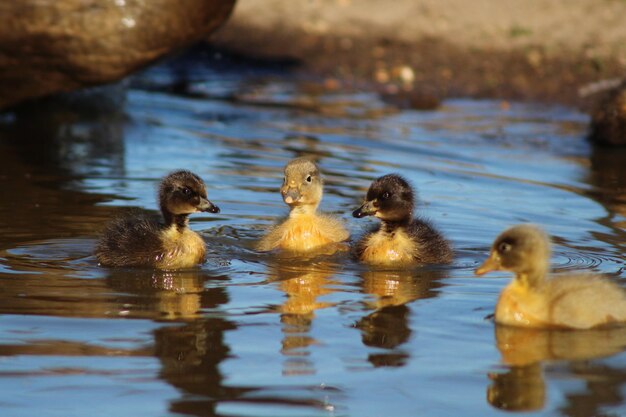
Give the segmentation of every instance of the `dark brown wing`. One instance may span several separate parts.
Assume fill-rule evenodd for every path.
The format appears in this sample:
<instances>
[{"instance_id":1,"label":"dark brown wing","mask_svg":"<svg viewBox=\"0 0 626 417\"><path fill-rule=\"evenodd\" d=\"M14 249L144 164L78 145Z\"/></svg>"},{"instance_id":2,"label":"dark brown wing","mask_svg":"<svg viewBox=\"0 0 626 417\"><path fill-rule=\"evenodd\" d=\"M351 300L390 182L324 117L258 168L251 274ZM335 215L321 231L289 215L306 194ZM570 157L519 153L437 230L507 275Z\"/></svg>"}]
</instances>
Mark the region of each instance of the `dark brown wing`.
<instances>
[{"instance_id":1,"label":"dark brown wing","mask_svg":"<svg viewBox=\"0 0 626 417\"><path fill-rule=\"evenodd\" d=\"M446 264L452 262L453 256L453 252L449 243L439 231L427 220L416 218L411 223L407 229L408 234L417 244L418 249L414 256L419 263L437 263Z\"/></svg>"},{"instance_id":2,"label":"dark brown wing","mask_svg":"<svg viewBox=\"0 0 626 417\"><path fill-rule=\"evenodd\" d=\"M106 228L96 248L95 255L102 266L143 266L150 267L155 265L162 252L162 246L160 235L163 227L159 220L158 216L153 216L142 214L117 219L111 222Z\"/></svg>"}]
</instances>

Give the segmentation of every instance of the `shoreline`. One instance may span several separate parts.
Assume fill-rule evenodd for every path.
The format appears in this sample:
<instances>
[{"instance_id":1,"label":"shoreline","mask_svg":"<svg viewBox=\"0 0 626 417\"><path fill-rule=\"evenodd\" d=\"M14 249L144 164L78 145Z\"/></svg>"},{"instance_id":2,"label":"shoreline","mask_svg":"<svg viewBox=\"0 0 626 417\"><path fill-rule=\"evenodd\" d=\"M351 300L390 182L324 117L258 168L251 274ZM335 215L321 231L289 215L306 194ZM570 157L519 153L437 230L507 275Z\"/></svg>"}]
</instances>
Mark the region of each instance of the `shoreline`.
<instances>
[{"instance_id":1,"label":"shoreline","mask_svg":"<svg viewBox=\"0 0 626 417\"><path fill-rule=\"evenodd\" d=\"M606 90L626 75L626 25L609 25L626 14L626 3L613 0L534 0L531 5L521 0L482 0L466 2L460 0L424 1L398 0L391 11L374 0L317 0L305 4L284 0L239 0L231 18L210 40L211 45L243 55L263 59L295 60L301 63L301 71L329 78L342 85L371 85L380 91L403 92L442 99L453 97L486 98L563 104L589 111ZM413 23L410 13L418 13L420 17Z\"/></svg>"}]
</instances>

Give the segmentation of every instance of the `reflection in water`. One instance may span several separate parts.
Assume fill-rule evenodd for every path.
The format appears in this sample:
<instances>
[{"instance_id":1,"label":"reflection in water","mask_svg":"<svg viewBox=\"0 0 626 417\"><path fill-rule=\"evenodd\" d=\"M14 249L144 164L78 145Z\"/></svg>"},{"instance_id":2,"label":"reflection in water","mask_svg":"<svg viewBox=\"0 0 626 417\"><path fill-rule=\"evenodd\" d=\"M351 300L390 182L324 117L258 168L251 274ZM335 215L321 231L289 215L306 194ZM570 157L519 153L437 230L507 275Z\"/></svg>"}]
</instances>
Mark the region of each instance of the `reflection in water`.
<instances>
[{"instance_id":1,"label":"reflection in water","mask_svg":"<svg viewBox=\"0 0 626 417\"><path fill-rule=\"evenodd\" d=\"M110 415L384 415L419 415L416 405L450 414L493 415L481 394L485 388L471 376L491 363L489 326L471 326L472 311L483 308L481 295L497 293L501 281L465 282L492 237L506 224L531 220L557 229L556 267L579 267L583 252L595 254L586 268L611 273L623 266L626 175L622 150L589 149L583 139L586 117L570 110L513 104L507 111L494 102L453 100L432 112L388 111L374 94L321 89L313 94L290 80L260 82L232 73L207 72L202 68L181 85L166 79L164 89L129 90L128 104L103 107L56 103L0 116L0 350L3 366L0 376L1 405L16 404L28 416L59 402L58 393L74 404L85 394L113 407ZM367 271L342 255L303 263L275 261L248 250L263 228L285 210L277 191L285 160L304 154L321 156L327 184L323 208L342 213L355 235L363 225L352 223L349 213L374 177L392 171L408 176L425 194L425 214L441 225L464 255L443 273L419 270L409 272ZM498 407L579 416L618 413L624 409L624 357L591 360L622 351L621 332L571 333L497 330L505 371L494 373L488 398ZM153 179L181 166L200 171L226 199L222 218L195 217L191 225L213 245L209 262L197 270L174 273L99 269L91 253L98 229L121 209L110 205L153 206ZM432 355L415 355L420 348L433 349L450 361L431 364ZM424 303L412 301L435 296L443 276L453 284L441 289L442 296ZM270 300L285 296L270 313L264 308ZM351 366L365 358L372 364L365 370ZM371 411L384 401L384 412ZM437 395L450 387L450 395Z\"/></svg>"},{"instance_id":2,"label":"reflection in water","mask_svg":"<svg viewBox=\"0 0 626 417\"><path fill-rule=\"evenodd\" d=\"M603 406L620 404L624 399L620 389L626 381L626 371L588 361L617 354L626 349L626 328L618 328L587 330L583 331L530 329L496 325L495 331L496 343L504 363L508 368L507 372L489 374L492 384L487 388L487 400L493 406L501 409L513 411L525 411L538 410L544 407L546 395L546 385L543 366L543 362L566 361L569 374L586 381L588 390L583 394L568 394L569 404L562 410L565 415L578 416L598 415ZM581 411L583 403L585 411Z\"/></svg>"},{"instance_id":3,"label":"reflection in water","mask_svg":"<svg viewBox=\"0 0 626 417\"><path fill-rule=\"evenodd\" d=\"M487 390L487 400L493 406L499 409L510 411L530 411L539 410L544 407L546 392L546 385L544 380L542 367L540 363L536 363L524 366L512 366L507 372L490 374L491 384Z\"/></svg>"},{"instance_id":4,"label":"reflection in water","mask_svg":"<svg viewBox=\"0 0 626 417\"><path fill-rule=\"evenodd\" d=\"M363 345L385 349L383 353L369 353L368 358L369 362L376 367L387 366L404 366L410 354L397 348L407 342L411 334L411 328L408 321L410 314L410 310L406 304L418 299L430 298L436 295L436 288L440 287L439 279L446 275L440 270L382 270L373 269L361 273L363 292L375 296L374 300L366 303L367 308L375 310L358 321L356 327L361 330Z\"/></svg>"},{"instance_id":5,"label":"reflection in water","mask_svg":"<svg viewBox=\"0 0 626 417\"><path fill-rule=\"evenodd\" d=\"M81 96L75 94L67 97L54 98L21 107L15 110L9 123L0 124L0 135L15 146L24 161L41 172L61 172L75 176L99 173L117 177L123 174L124 157L124 125L127 121L124 114L125 86L120 84L94 90Z\"/></svg>"},{"instance_id":6,"label":"reflection in water","mask_svg":"<svg viewBox=\"0 0 626 417\"><path fill-rule=\"evenodd\" d=\"M187 323L181 327L177 326L173 327L167 326L158 329L155 333L155 347L156 355L161 362L160 377L181 391L183 395L178 399L174 399L170 404L170 411L178 413L200 416L211 416L218 415L216 408L221 401L233 400L249 390L224 386L224 377L220 371L219 366L222 361L229 357L230 349L224 339L225 332L236 329L235 324L230 321L219 318L206 318ZM227 301L227 296L222 289L210 290L210 297L215 302L221 303Z\"/></svg>"},{"instance_id":7,"label":"reflection in water","mask_svg":"<svg viewBox=\"0 0 626 417\"><path fill-rule=\"evenodd\" d=\"M588 182L595 187L590 195L608 209L607 218L600 221L613 229L616 234L616 238L611 241L622 254L626 248L626 148L622 147L618 148L608 148L596 146L592 148L592 152L590 158L590 170L588 174Z\"/></svg>"},{"instance_id":8,"label":"reflection in water","mask_svg":"<svg viewBox=\"0 0 626 417\"><path fill-rule=\"evenodd\" d=\"M200 416L210 416L217 415L215 408L220 401L236 398L247 390L224 387L224 377L220 371L219 364L229 356L230 349L224 339L225 332L236 329L236 325L228 320L216 317L206 317L188 321L182 326L165 326L155 330L155 352L162 365L160 377L183 392L181 398L171 401L170 408L171 412ZM173 280L169 277L157 281L158 290L157 297L159 301L158 306L166 317L183 316L187 319L198 314L200 308L213 310L227 303L229 298L224 287L212 288L190 294L188 291L202 286L202 280L192 279Z\"/></svg>"},{"instance_id":9,"label":"reflection in water","mask_svg":"<svg viewBox=\"0 0 626 417\"><path fill-rule=\"evenodd\" d=\"M405 305L394 306L393 305L383 307L362 318L356 325L362 332L362 343L367 346L381 348L386 350L386 352L380 353L370 353L367 360L375 367L395 367L405 365L410 353L396 349L396 348L408 341L411 334L411 330L409 326L408 319L410 312L409 308Z\"/></svg>"},{"instance_id":10,"label":"reflection in water","mask_svg":"<svg viewBox=\"0 0 626 417\"><path fill-rule=\"evenodd\" d=\"M125 119L122 113L123 107L111 107L104 104L106 100L98 99L81 103L50 101L24 107L0 120L0 201L0 229L4 230L0 238L0 247L9 247L19 241L28 240L24 235L25 231L35 230L39 239L83 236L92 234L96 221L111 217L111 208L95 205L105 200L103 196L78 192L76 180L87 174L100 174L120 177L123 172L123 127ZM111 95L124 93L115 91ZM90 106L85 103L99 103Z\"/></svg>"},{"instance_id":11,"label":"reflection in water","mask_svg":"<svg viewBox=\"0 0 626 417\"><path fill-rule=\"evenodd\" d=\"M225 281L229 279L225 276L213 276L199 270L164 271L148 270L111 269L107 278L107 284L115 290L136 294L142 298L136 302L134 307L144 310L156 312L156 319L167 320L190 320L201 317L203 308L212 308L223 303L218 303L212 298L212 294L205 289L205 282ZM138 312L129 312L134 316Z\"/></svg>"},{"instance_id":12,"label":"reflection in water","mask_svg":"<svg viewBox=\"0 0 626 417\"><path fill-rule=\"evenodd\" d=\"M623 407L625 396L623 388L626 384L626 372L622 366L612 366L591 362L581 361L573 363L570 367L573 376L582 380L585 382L585 389L565 394L566 400L565 404L560 408L561 413L567 416L576 417L599 416L603 415L603 411L609 406L617 406L619 409Z\"/></svg>"},{"instance_id":13,"label":"reflection in water","mask_svg":"<svg viewBox=\"0 0 626 417\"><path fill-rule=\"evenodd\" d=\"M278 259L273 263L269 265L269 280L277 282L278 288L286 294L287 298L284 303L276 308L280 314L283 336L281 353L288 357L283 371L283 375L299 375L315 373L313 363L306 358L310 354L308 347L319 343L310 334L316 310L332 306L332 303L319 300L319 298L332 293L332 286L339 283L332 280L336 269L334 264L329 262L307 263L290 262L289 259Z\"/></svg>"},{"instance_id":14,"label":"reflection in water","mask_svg":"<svg viewBox=\"0 0 626 417\"><path fill-rule=\"evenodd\" d=\"M228 280L227 276L210 276L200 270L172 271L146 271L112 270L107 280L111 287L124 292L137 294L141 299L132 306L155 312L158 319L182 322L181 325L161 327L154 331L155 345L155 355L161 362L160 378L182 391L181 397L171 401L170 408L172 412L198 416L211 416L218 415L216 408L220 402L226 400L232 401L251 389L224 387L224 377L219 369L220 363L229 357L230 349L225 340L225 332L236 329L236 325L231 321L218 317L207 317L206 311L214 311L228 303L229 297L225 287L217 287L205 288L205 283Z\"/></svg>"},{"instance_id":15,"label":"reflection in water","mask_svg":"<svg viewBox=\"0 0 626 417\"><path fill-rule=\"evenodd\" d=\"M122 298L112 295L110 289L103 280L99 279L103 272L95 269L95 260L90 255L95 242L90 239L60 239L31 242L6 251L0 249L0 270L8 273L0 274L0 314L38 314L47 316L70 317L116 317L120 311L124 310Z\"/></svg>"}]
</instances>

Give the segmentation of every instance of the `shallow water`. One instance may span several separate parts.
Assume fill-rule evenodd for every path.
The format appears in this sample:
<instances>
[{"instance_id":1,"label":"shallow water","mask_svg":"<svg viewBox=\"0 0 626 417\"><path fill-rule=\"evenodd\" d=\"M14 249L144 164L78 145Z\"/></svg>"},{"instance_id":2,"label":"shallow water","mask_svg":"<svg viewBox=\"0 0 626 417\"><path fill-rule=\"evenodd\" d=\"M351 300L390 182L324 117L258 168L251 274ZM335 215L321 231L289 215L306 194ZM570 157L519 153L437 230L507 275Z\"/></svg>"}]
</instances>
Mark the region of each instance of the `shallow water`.
<instances>
[{"instance_id":1,"label":"shallow water","mask_svg":"<svg viewBox=\"0 0 626 417\"><path fill-rule=\"evenodd\" d=\"M588 117L565 107L450 99L435 111L398 110L371 93L332 91L312 82L295 82L285 74L220 67L220 72L198 63L177 62L152 69L134 80L123 103L114 93L110 103L96 98L96 108L74 103L43 105L0 117L0 229L0 408L6 416L171 416L176 415L219 416L488 416L521 409L541 415L626 415L626 331L542 332L497 328L489 319L499 292L510 278L505 272L474 278L473 269L484 259L493 238L510 224L530 221L543 225L555 238L553 265L557 270L588 270L623 278L626 200L626 151L593 149L584 140ZM267 227L287 210L278 193L284 165L291 157L316 154L327 183L322 209L340 215L356 237L373 222L350 217L373 178L389 172L403 173L418 188L420 214L432 220L453 242L457 256L452 266L399 271L371 271L340 254L298 262L255 253L251 248ZM155 186L164 173L179 168L190 168L207 181L210 199L221 207L221 214L192 215L191 226L209 242L209 259L199 270L172 272L99 268L91 252L104 221L133 207L154 210ZM174 83L183 75L189 83Z\"/></svg>"}]
</instances>

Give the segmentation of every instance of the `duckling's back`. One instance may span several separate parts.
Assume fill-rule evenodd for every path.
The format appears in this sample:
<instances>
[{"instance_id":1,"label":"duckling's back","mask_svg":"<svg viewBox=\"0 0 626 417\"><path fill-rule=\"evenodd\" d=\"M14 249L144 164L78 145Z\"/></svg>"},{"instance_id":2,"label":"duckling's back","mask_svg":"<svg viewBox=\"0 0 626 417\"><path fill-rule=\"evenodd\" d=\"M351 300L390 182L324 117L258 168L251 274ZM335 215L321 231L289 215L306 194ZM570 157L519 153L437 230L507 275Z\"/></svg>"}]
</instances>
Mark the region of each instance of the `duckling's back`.
<instances>
[{"instance_id":1,"label":"duckling's back","mask_svg":"<svg viewBox=\"0 0 626 417\"><path fill-rule=\"evenodd\" d=\"M152 216L141 214L116 219L107 226L102 237L97 245L95 253L99 263L104 266L120 267L125 266L155 266L162 251L162 243L160 237L160 233L162 229L157 216Z\"/></svg>"},{"instance_id":2,"label":"duckling's back","mask_svg":"<svg viewBox=\"0 0 626 417\"><path fill-rule=\"evenodd\" d=\"M416 244L416 251L414 255L418 262L432 264L446 264L452 262L453 258L453 252L449 243L440 232L435 229L428 221L419 218L413 220L407 230L408 234Z\"/></svg>"},{"instance_id":3,"label":"duckling's back","mask_svg":"<svg viewBox=\"0 0 626 417\"><path fill-rule=\"evenodd\" d=\"M546 282L546 290L549 302L547 313L549 317L548 321L558 326L584 329L621 323L626 323L626 292L617 284L599 276L581 274L572 276L556 276Z\"/></svg>"}]
</instances>

